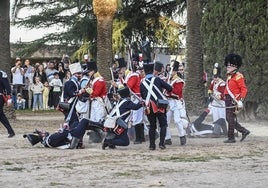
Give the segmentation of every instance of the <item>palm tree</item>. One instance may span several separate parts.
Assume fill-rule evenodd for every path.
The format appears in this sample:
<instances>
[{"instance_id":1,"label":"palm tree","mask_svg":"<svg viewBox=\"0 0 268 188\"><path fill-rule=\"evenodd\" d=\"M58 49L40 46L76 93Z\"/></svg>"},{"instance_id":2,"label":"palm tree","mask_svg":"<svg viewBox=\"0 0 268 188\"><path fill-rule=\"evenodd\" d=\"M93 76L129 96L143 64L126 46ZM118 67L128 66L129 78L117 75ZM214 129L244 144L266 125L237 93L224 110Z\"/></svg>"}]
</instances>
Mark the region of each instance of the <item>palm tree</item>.
<instances>
[{"instance_id":1,"label":"palm tree","mask_svg":"<svg viewBox=\"0 0 268 188\"><path fill-rule=\"evenodd\" d=\"M117 8L117 0L93 0L93 10L97 18L97 60L98 68L101 74L105 79L110 81L111 77L109 69L108 62L112 63L111 62L113 58L112 47L112 32L113 18L116 12Z\"/></svg>"},{"instance_id":2,"label":"palm tree","mask_svg":"<svg viewBox=\"0 0 268 188\"><path fill-rule=\"evenodd\" d=\"M200 30L201 21L202 17L201 13L202 11L201 4L200 0L187 0L187 37L186 41L187 51L187 65L185 90L184 95L188 110L192 113L198 115L204 107L205 89L203 81L203 61L202 42Z\"/></svg>"},{"instance_id":3,"label":"palm tree","mask_svg":"<svg viewBox=\"0 0 268 188\"><path fill-rule=\"evenodd\" d=\"M0 65L1 69L7 73L9 76L10 74L10 69L11 63L10 65L11 60L10 49L10 1L8 0L1 0L0 3L0 49ZM4 108L4 112L5 111L8 118L9 119L15 119L15 112L14 108Z\"/></svg>"}]
</instances>

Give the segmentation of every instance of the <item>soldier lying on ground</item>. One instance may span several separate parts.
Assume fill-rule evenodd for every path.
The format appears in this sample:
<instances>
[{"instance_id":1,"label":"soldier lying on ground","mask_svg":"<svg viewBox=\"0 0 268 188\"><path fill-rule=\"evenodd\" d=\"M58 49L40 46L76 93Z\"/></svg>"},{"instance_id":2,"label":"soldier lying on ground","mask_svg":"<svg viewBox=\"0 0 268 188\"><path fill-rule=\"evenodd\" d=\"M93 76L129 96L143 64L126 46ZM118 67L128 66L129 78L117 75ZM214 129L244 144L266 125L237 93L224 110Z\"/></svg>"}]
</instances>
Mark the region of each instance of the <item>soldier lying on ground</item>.
<instances>
[{"instance_id":1,"label":"soldier lying on ground","mask_svg":"<svg viewBox=\"0 0 268 188\"><path fill-rule=\"evenodd\" d=\"M189 132L190 136L198 136L203 135L216 137L225 136L227 135L227 128L225 119L221 118L220 118L214 122L210 125L203 123L202 123L205 119L209 112L209 109L206 109L197 119L190 124L188 132Z\"/></svg>"},{"instance_id":2,"label":"soldier lying on ground","mask_svg":"<svg viewBox=\"0 0 268 188\"><path fill-rule=\"evenodd\" d=\"M51 134L47 133L49 132L36 130L35 132L28 134L23 135L23 137L28 139L31 144L34 145L40 142L46 147L64 149L72 149L79 148L79 143L80 139L82 139L84 135L86 130L90 130L98 132L102 132L103 130L103 126L101 123L93 122L89 120L85 119L83 119L79 122L75 122L69 127L70 126L65 126L57 131L56 133Z\"/></svg>"}]
</instances>

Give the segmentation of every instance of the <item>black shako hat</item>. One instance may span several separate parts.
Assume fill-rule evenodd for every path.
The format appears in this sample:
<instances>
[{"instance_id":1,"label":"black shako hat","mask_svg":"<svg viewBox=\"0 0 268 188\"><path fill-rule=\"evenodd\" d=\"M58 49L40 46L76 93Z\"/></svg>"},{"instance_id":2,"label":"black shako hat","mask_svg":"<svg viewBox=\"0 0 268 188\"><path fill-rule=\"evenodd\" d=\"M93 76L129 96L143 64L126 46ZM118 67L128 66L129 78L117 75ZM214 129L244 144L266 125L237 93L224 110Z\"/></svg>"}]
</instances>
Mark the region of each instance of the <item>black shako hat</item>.
<instances>
[{"instance_id":1,"label":"black shako hat","mask_svg":"<svg viewBox=\"0 0 268 188\"><path fill-rule=\"evenodd\" d=\"M151 73L152 75L154 68L154 63L152 62L144 62L143 65L143 67L145 74L150 74Z\"/></svg>"},{"instance_id":2,"label":"black shako hat","mask_svg":"<svg viewBox=\"0 0 268 188\"><path fill-rule=\"evenodd\" d=\"M156 61L154 65L154 70L160 72L161 72L164 66L162 62L158 61Z\"/></svg>"},{"instance_id":3,"label":"black shako hat","mask_svg":"<svg viewBox=\"0 0 268 188\"><path fill-rule=\"evenodd\" d=\"M121 98L125 98L130 96L130 91L128 87L124 86L124 87L118 89L117 91L119 94Z\"/></svg>"},{"instance_id":4,"label":"black shako hat","mask_svg":"<svg viewBox=\"0 0 268 188\"><path fill-rule=\"evenodd\" d=\"M39 135L33 134L26 134L24 135L23 136L23 137L28 139L28 140L32 145L33 146L42 141L42 139Z\"/></svg>"},{"instance_id":5,"label":"black shako hat","mask_svg":"<svg viewBox=\"0 0 268 188\"><path fill-rule=\"evenodd\" d=\"M239 69L241 67L242 63L242 58L241 56L237 54L231 53L232 54L228 54L225 58L225 63L224 61L225 66L226 66L230 65L238 68Z\"/></svg>"},{"instance_id":6,"label":"black shako hat","mask_svg":"<svg viewBox=\"0 0 268 188\"><path fill-rule=\"evenodd\" d=\"M174 60L174 62L172 62L173 71L178 71L179 70L180 62Z\"/></svg>"},{"instance_id":7,"label":"black shako hat","mask_svg":"<svg viewBox=\"0 0 268 188\"><path fill-rule=\"evenodd\" d=\"M124 58L120 58L116 61L118 61L118 68L128 67L127 66L127 64Z\"/></svg>"}]
</instances>

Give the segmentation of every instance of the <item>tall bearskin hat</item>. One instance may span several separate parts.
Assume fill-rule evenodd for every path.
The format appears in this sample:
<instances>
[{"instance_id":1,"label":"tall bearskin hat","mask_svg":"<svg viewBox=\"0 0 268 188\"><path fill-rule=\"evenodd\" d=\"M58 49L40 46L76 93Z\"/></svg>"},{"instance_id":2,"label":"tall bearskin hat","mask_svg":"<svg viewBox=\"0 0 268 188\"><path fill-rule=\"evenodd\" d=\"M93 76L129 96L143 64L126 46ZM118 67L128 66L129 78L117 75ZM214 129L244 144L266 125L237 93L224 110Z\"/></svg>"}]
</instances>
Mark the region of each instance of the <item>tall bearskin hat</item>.
<instances>
[{"instance_id":1,"label":"tall bearskin hat","mask_svg":"<svg viewBox=\"0 0 268 188\"><path fill-rule=\"evenodd\" d=\"M162 70L164 66L162 62L158 61L156 61L154 66L154 70L160 72L162 72Z\"/></svg>"},{"instance_id":2,"label":"tall bearskin hat","mask_svg":"<svg viewBox=\"0 0 268 188\"><path fill-rule=\"evenodd\" d=\"M32 145L33 146L42 141L42 140L41 136L40 136L36 134L27 134L23 135L23 137L28 139L28 140Z\"/></svg>"},{"instance_id":3,"label":"tall bearskin hat","mask_svg":"<svg viewBox=\"0 0 268 188\"><path fill-rule=\"evenodd\" d=\"M145 74L152 74L154 69L154 63L152 62L143 62L143 67Z\"/></svg>"},{"instance_id":4,"label":"tall bearskin hat","mask_svg":"<svg viewBox=\"0 0 268 188\"><path fill-rule=\"evenodd\" d=\"M180 62L174 60L171 64L172 68L173 66L173 71L178 71L179 70Z\"/></svg>"},{"instance_id":5,"label":"tall bearskin hat","mask_svg":"<svg viewBox=\"0 0 268 188\"><path fill-rule=\"evenodd\" d=\"M215 78L219 77L220 79L221 75L221 66L220 68L218 63L215 63L214 66L213 70L213 74L214 78Z\"/></svg>"},{"instance_id":6,"label":"tall bearskin hat","mask_svg":"<svg viewBox=\"0 0 268 188\"><path fill-rule=\"evenodd\" d=\"M94 71L97 72L98 70L96 61L90 60L91 61L87 62L87 67L85 71L86 72Z\"/></svg>"},{"instance_id":7,"label":"tall bearskin hat","mask_svg":"<svg viewBox=\"0 0 268 188\"><path fill-rule=\"evenodd\" d=\"M124 86L124 87L118 89L117 91L119 94L121 98L125 98L130 96L130 91L128 87Z\"/></svg>"},{"instance_id":8,"label":"tall bearskin hat","mask_svg":"<svg viewBox=\"0 0 268 188\"><path fill-rule=\"evenodd\" d=\"M226 66L230 65L238 68L238 69L241 67L242 63L242 58L241 56L237 54L231 53L232 54L228 54L225 58L225 66Z\"/></svg>"},{"instance_id":9,"label":"tall bearskin hat","mask_svg":"<svg viewBox=\"0 0 268 188\"><path fill-rule=\"evenodd\" d=\"M122 68L127 66L127 64L124 58L120 58L116 61L118 61L118 66L119 64L118 68Z\"/></svg>"}]
</instances>

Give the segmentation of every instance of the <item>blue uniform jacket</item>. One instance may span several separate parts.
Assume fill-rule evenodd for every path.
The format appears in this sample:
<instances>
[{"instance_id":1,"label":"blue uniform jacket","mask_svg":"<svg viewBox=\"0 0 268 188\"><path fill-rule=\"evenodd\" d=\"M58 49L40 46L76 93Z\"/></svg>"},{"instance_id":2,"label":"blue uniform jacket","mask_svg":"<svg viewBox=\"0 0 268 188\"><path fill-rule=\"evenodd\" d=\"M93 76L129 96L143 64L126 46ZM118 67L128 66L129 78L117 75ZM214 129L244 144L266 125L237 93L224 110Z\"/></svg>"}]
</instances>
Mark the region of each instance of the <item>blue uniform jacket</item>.
<instances>
[{"instance_id":1,"label":"blue uniform jacket","mask_svg":"<svg viewBox=\"0 0 268 188\"><path fill-rule=\"evenodd\" d=\"M129 98L119 107L119 111L121 115L122 114L130 110L137 110L142 107L142 104L140 103L137 104L133 103ZM130 114L127 114L121 117L125 122L126 119L129 115ZM118 102L120 102L124 99L120 99L120 101Z\"/></svg>"},{"instance_id":2,"label":"blue uniform jacket","mask_svg":"<svg viewBox=\"0 0 268 188\"><path fill-rule=\"evenodd\" d=\"M76 78L73 77L65 83L64 88L64 94L63 96L64 100L69 100L71 98L76 96L78 91L79 91L80 87L80 86Z\"/></svg>"},{"instance_id":3,"label":"blue uniform jacket","mask_svg":"<svg viewBox=\"0 0 268 188\"><path fill-rule=\"evenodd\" d=\"M165 89L169 92L173 91L172 90L172 86L164 81L160 78L159 77L155 77L154 84L159 90L162 94L164 89ZM146 99L148 92L147 88L141 83L140 88L141 93L141 97L144 99ZM153 91L156 95L158 99L163 99L159 93L159 91L158 93L154 87L153 90ZM154 76L146 75L149 76L145 78L149 80L149 81L144 80L148 83L149 86L150 84L150 82L153 77ZM156 104L156 101L152 95L150 96L150 100L154 101Z\"/></svg>"}]
</instances>

